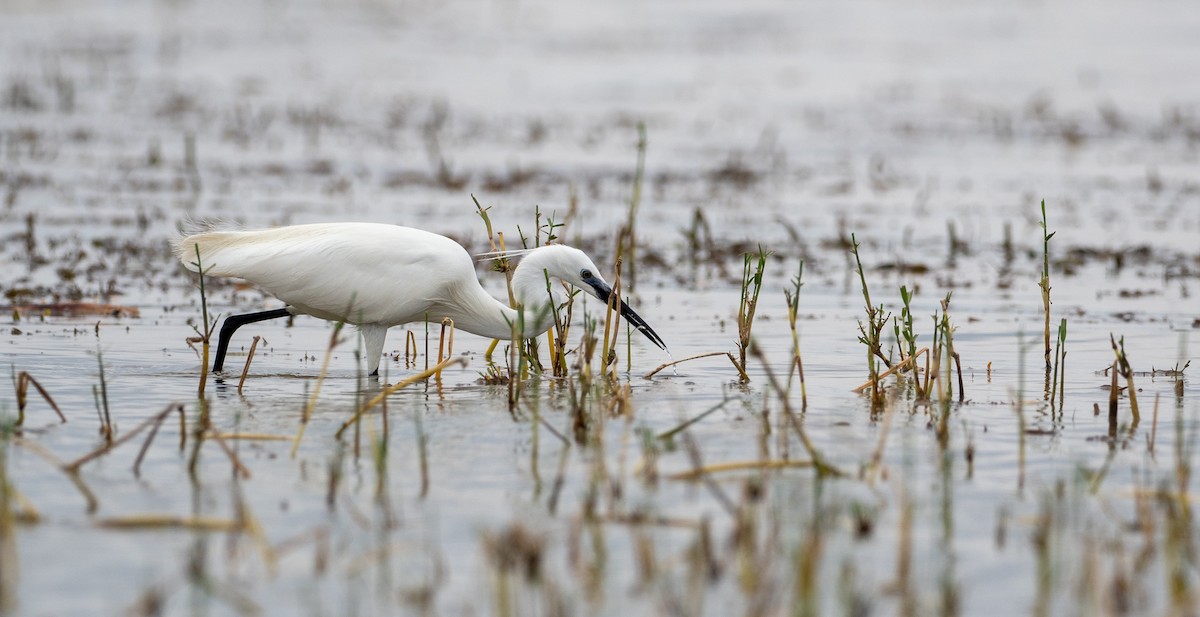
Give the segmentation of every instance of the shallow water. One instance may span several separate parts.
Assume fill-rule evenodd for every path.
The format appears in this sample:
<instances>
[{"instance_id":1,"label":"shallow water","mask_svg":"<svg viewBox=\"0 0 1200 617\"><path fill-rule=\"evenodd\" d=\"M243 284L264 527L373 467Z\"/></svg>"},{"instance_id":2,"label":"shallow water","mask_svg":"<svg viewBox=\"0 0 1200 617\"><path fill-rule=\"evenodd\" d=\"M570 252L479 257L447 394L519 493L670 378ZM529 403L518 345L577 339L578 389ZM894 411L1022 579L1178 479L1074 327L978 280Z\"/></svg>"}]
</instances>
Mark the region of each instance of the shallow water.
<instances>
[{"instance_id":1,"label":"shallow water","mask_svg":"<svg viewBox=\"0 0 1200 617\"><path fill-rule=\"evenodd\" d=\"M363 424L361 451L333 434L377 384L359 380L353 336L337 347L296 457L289 441L231 441L252 476L234 480L228 459L209 441L191 477L176 418L168 419L134 476L140 438L81 468L97 507L28 445L5 443L6 477L41 515L0 540L16 566L1 577L0 607L13 614L150 613L158 602L171 614L615 614L954 613L1186 611L1200 582L1193 560L1172 550L1195 542L1189 502L1199 390L1186 371L1180 396L1171 377L1144 374L1194 360L1200 212L1194 175L1200 91L1188 72L1197 17L1180 2L1149 12L1119 1L1087 6L923 4L523 3L52 5L9 6L0 24L0 176L7 194L0 215L5 302L99 301L139 308L140 318L4 315L3 363L35 376L70 418L61 426L33 391L22 438L68 462L100 446L94 394L101 351L111 411L119 436L178 400L194 422L200 358L185 344L201 314L195 281L177 266L167 244L184 218L227 218L249 226L355 219L411 224L454 236L475 253L489 248L469 195L478 197L511 244L534 227L533 205L567 223L562 239L586 248L607 270L631 192L639 121L648 127L646 183L637 226L642 251L635 305L679 358L736 348L740 251L772 249L753 333L775 373L786 371L791 342L782 290L805 259L799 311L808 405L800 419L815 448L848 477L820 478L812 469L712 472L707 483L670 478L693 468L688 439L704 463L808 458L756 359L745 386L723 356L687 362L647 380L641 376L670 359L634 334L628 360L629 414L609 415L598 393L585 440L573 440L569 384L546 379L525 384L525 408L510 416L505 387L479 384L487 342L463 333L454 343L469 365L388 398L387 457L377 466L370 446L383 429L378 416ZM866 380L862 293L844 241L858 238L873 302L899 313L899 285L919 289L913 305L921 345L931 343L932 315L947 292L965 384L965 402L919 404L900 386L886 414L850 390ZM212 420L222 430L294 437L325 357L330 325L300 318L245 327L226 366L238 371L251 335L263 336L241 396L234 377L208 382ZM1043 392L1040 199L1050 217L1054 324L1068 318L1065 404L1052 411ZM1116 427L1107 418L1110 334L1125 338L1143 417L1135 428L1124 396ZM104 519L150 513L238 519L237 532L102 528ZM222 315L278 306L257 291L210 280L209 309ZM728 399L722 407L671 441L650 439ZM383 381L398 381L413 369L391 360ZM0 409L15 414L16 394L4 385ZM480 270L485 285L500 298L503 280ZM402 352L402 330L393 330L387 349ZM698 210L712 231L690 233ZM424 439L428 479L422 484L420 440Z\"/></svg>"}]
</instances>

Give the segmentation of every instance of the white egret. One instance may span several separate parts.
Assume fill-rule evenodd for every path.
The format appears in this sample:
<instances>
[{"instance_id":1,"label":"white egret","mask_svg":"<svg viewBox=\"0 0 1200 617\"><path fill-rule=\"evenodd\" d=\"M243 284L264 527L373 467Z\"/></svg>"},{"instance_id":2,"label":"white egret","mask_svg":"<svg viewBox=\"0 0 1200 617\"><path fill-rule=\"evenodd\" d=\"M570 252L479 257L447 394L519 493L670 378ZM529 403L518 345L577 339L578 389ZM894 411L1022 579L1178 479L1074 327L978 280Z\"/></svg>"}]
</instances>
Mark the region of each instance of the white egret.
<instances>
[{"instance_id":1,"label":"white egret","mask_svg":"<svg viewBox=\"0 0 1200 617\"><path fill-rule=\"evenodd\" d=\"M447 237L414 228L377 223L335 223L298 225L258 231L210 231L181 238L176 245L177 255L188 270L196 271L196 246L205 275L245 279L287 304L285 308L227 317L221 329L213 369L220 372L231 336L240 326L263 320L301 314L354 324L360 329L366 349L368 373L377 375L388 327L425 320L437 323L448 316L458 329L489 338L511 339L514 324L525 324L521 336L528 339L545 332L554 324L546 276L559 279L588 293L607 303L612 292L589 257L578 249L562 245L543 246L526 252L512 275L513 296L524 311L523 320L516 310L490 296L478 282L472 258L462 246ZM622 300L620 314L659 347L666 350L663 340Z\"/></svg>"}]
</instances>

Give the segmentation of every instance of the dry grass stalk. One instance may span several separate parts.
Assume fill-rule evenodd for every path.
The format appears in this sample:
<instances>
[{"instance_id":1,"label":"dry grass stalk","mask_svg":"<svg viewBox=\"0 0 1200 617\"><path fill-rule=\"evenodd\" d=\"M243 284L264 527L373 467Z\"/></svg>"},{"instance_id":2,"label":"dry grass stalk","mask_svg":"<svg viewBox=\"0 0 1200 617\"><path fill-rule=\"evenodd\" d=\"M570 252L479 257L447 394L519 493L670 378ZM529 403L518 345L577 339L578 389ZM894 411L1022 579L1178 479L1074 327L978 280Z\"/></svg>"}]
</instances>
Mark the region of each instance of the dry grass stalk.
<instances>
[{"instance_id":1,"label":"dry grass stalk","mask_svg":"<svg viewBox=\"0 0 1200 617\"><path fill-rule=\"evenodd\" d=\"M324 358L311 395L302 413L300 426L294 439L290 457L295 457L309 420L316 404L323 381L327 374L330 361L335 347L341 342L337 337L344 326L344 322L339 321L334 326Z\"/></svg>"},{"instance_id":2,"label":"dry grass stalk","mask_svg":"<svg viewBox=\"0 0 1200 617\"><path fill-rule=\"evenodd\" d=\"M26 371L21 371L16 378L16 394L18 405L18 417L16 422L16 426L23 425L25 418L25 411L27 404L27 393L28 387L31 383L37 391L55 412L63 424L68 421L53 398L41 384Z\"/></svg>"},{"instance_id":3,"label":"dry grass stalk","mask_svg":"<svg viewBox=\"0 0 1200 617\"><path fill-rule=\"evenodd\" d=\"M524 328L524 311L518 309L517 318L511 325L511 333L509 341L507 363L507 400L509 412L515 417L521 391L520 384L524 378L525 355L521 351L522 342L521 333Z\"/></svg>"},{"instance_id":4,"label":"dry grass stalk","mask_svg":"<svg viewBox=\"0 0 1200 617\"><path fill-rule=\"evenodd\" d=\"M821 516L817 515L809 525L801 546L795 549L793 557L795 595L793 613L796 617L819 617L822 613L820 609L821 601L820 571L825 541Z\"/></svg>"},{"instance_id":5,"label":"dry grass stalk","mask_svg":"<svg viewBox=\"0 0 1200 617\"><path fill-rule=\"evenodd\" d=\"M156 435L163 421L173 412L178 412L180 417L180 450L184 450L186 443L186 415L182 404L175 404L168 407L155 416L150 419L152 423L150 432L147 437L135 460L133 467L133 472L136 477L140 475L140 465L144 457Z\"/></svg>"},{"instance_id":6,"label":"dry grass stalk","mask_svg":"<svg viewBox=\"0 0 1200 617\"><path fill-rule=\"evenodd\" d=\"M891 591L900 596L901 614L908 615L915 614L915 596L911 579L913 556L913 536L914 508L910 497L904 489L899 494L899 506L900 512L899 521L898 545L896 552L896 568L895 579L889 586Z\"/></svg>"},{"instance_id":7,"label":"dry grass stalk","mask_svg":"<svg viewBox=\"0 0 1200 617\"><path fill-rule=\"evenodd\" d=\"M622 288L621 273L622 258L620 245L617 256L614 262L614 280L612 291L606 304L604 326L602 341L602 374L607 375L614 384L618 379L618 367L616 360L615 348L619 335L619 314Z\"/></svg>"},{"instance_id":8,"label":"dry grass stalk","mask_svg":"<svg viewBox=\"0 0 1200 617\"><path fill-rule=\"evenodd\" d=\"M1154 406L1153 410L1151 432L1147 437L1148 451L1152 457L1154 453L1159 407L1160 393L1156 393Z\"/></svg>"},{"instance_id":9,"label":"dry grass stalk","mask_svg":"<svg viewBox=\"0 0 1200 617\"><path fill-rule=\"evenodd\" d=\"M813 463L809 461L775 460L756 460L754 461L744 461L720 463L707 465L697 469L665 475L665 478L673 480L693 481L702 479L704 475L733 471L778 469L803 468L813 468Z\"/></svg>"},{"instance_id":10,"label":"dry grass stalk","mask_svg":"<svg viewBox=\"0 0 1200 617\"><path fill-rule=\"evenodd\" d=\"M726 398L706 411L705 411L692 418L687 420L674 428L657 435L657 439L667 441L684 430L711 414L719 410L732 399Z\"/></svg>"},{"instance_id":11,"label":"dry grass stalk","mask_svg":"<svg viewBox=\"0 0 1200 617\"><path fill-rule=\"evenodd\" d=\"M20 437L13 437L9 443L30 451L54 467L64 472L84 498L87 505L86 510L89 514L94 512L98 509L99 503L95 495L83 481L77 472L68 470L66 465L63 461L37 442L26 440Z\"/></svg>"},{"instance_id":12,"label":"dry grass stalk","mask_svg":"<svg viewBox=\"0 0 1200 617\"><path fill-rule=\"evenodd\" d=\"M635 525L631 531L637 573L638 587L646 589L653 584L659 573L660 567L658 566L655 547L652 539L646 532L643 527Z\"/></svg>"},{"instance_id":13,"label":"dry grass stalk","mask_svg":"<svg viewBox=\"0 0 1200 617\"><path fill-rule=\"evenodd\" d=\"M869 485L874 485L879 472L882 467L883 457L890 431L890 427L894 416L894 398L883 409L883 415L882 424L879 431L879 438L864 475ZM911 359L916 356L910 356Z\"/></svg>"},{"instance_id":14,"label":"dry grass stalk","mask_svg":"<svg viewBox=\"0 0 1200 617\"><path fill-rule=\"evenodd\" d=\"M335 434L335 437L340 438L345 430L355 423L371 409L382 402L390 395L412 384L423 381L440 372L451 365L465 366L467 362L465 358L460 357L447 359L428 369L385 388L377 395L362 406L351 418L344 422Z\"/></svg>"},{"instance_id":15,"label":"dry grass stalk","mask_svg":"<svg viewBox=\"0 0 1200 617\"><path fill-rule=\"evenodd\" d=\"M176 528L203 531L234 531L241 528L240 524L235 520L212 517L190 516L182 516L166 514L140 514L105 518L96 520L96 525L103 528L133 530L147 530L167 528Z\"/></svg>"},{"instance_id":16,"label":"dry grass stalk","mask_svg":"<svg viewBox=\"0 0 1200 617\"><path fill-rule=\"evenodd\" d=\"M1109 401L1109 409L1108 417L1110 433L1114 432L1117 423L1119 395L1118 378L1119 371L1118 368L1118 363L1115 359L1109 370L1110 372Z\"/></svg>"},{"instance_id":17,"label":"dry grass stalk","mask_svg":"<svg viewBox=\"0 0 1200 617\"><path fill-rule=\"evenodd\" d=\"M640 512L615 512L599 516L594 520L600 523L638 527L659 527L685 529L701 529L702 522L692 519L646 514L648 513Z\"/></svg>"},{"instance_id":18,"label":"dry grass stalk","mask_svg":"<svg viewBox=\"0 0 1200 617\"><path fill-rule=\"evenodd\" d=\"M443 363L445 358L450 357L453 353L454 329L454 321L450 318L446 317L441 322L437 360L439 365ZM439 370L435 375L439 395L442 391L442 374Z\"/></svg>"},{"instance_id":19,"label":"dry grass stalk","mask_svg":"<svg viewBox=\"0 0 1200 617\"><path fill-rule=\"evenodd\" d=\"M961 358L959 353L954 352L952 356L954 360L958 383L959 389L959 402L964 402L965 390L963 377L962 373Z\"/></svg>"},{"instance_id":20,"label":"dry grass stalk","mask_svg":"<svg viewBox=\"0 0 1200 617\"><path fill-rule=\"evenodd\" d=\"M809 438L806 432L791 408L787 392L781 386L761 350L756 346L752 345L750 349L762 365L769 383L777 394L785 416L797 434L819 475L825 475L839 477L846 475L836 467L826 462Z\"/></svg>"},{"instance_id":21,"label":"dry grass stalk","mask_svg":"<svg viewBox=\"0 0 1200 617\"><path fill-rule=\"evenodd\" d=\"M1174 451L1175 455L1176 503L1180 515L1173 518L1180 524L1180 539L1186 539L1187 543L1180 543L1179 548L1194 549L1191 512L1188 500L1188 489L1190 485L1192 470L1190 461L1194 458L1195 438L1189 442L1185 442L1185 424L1182 413L1182 407L1177 407Z\"/></svg>"},{"instance_id":22,"label":"dry grass stalk","mask_svg":"<svg viewBox=\"0 0 1200 617\"><path fill-rule=\"evenodd\" d=\"M896 364L876 377L877 380L881 380L899 371L905 371L916 367L916 360L922 355L929 353L929 347L923 347L914 354L907 357L902 361ZM873 381L869 380L851 391L860 394L865 390L873 385Z\"/></svg>"},{"instance_id":23,"label":"dry grass stalk","mask_svg":"<svg viewBox=\"0 0 1200 617\"><path fill-rule=\"evenodd\" d=\"M243 392L243 387L246 380L257 346L262 336L254 335L251 346L248 352L246 361L238 383L237 392L240 396Z\"/></svg>"},{"instance_id":24,"label":"dry grass stalk","mask_svg":"<svg viewBox=\"0 0 1200 617\"><path fill-rule=\"evenodd\" d=\"M439 340L439 344L437 360L439 364L453 354L454 330L454 323L452 319L448 317L442 320Z\"/></svg>"},{"instance_id":25,"label":"dry grass stalk","mask_svg":"<svg viewBox=\"0 0 1200 617\"><path fill-rule=\"evenodd\" d=\"M1126 381L1127 385L1126 391L1128 396L1134 425L1140 420L1140 416L1136 396L1136 388L1133 381L1134 373L1127 358L1124 348L1124 337L1118 342L1110 333L1110 339L1114 353L1116 357L1116 364Z\"/></svg>"},{"instance_id":26,"label":"dry grass stalk","mask_svg":"<svg viewBox=\"0 0 1200 617\"><path fill-rule=\"evenodd\" d=\"M727 357L736 368L741 372L737 361L730 352L708 352L669 362L662 364L643 376L644 379L650 379L655 375L667 368L692 360L723 355Z\"/></svg>"},{"instance_id":27,"label":"dry grass stalk","mask_svg":"<svg viewBox=\"0 0 1200 617\"><path fill-rule=\"evenodd\" d=\"M567 351L566 347L573 313L574 300L576 292L569 292L565 303L560 306L553 306L554 298L551 280L548 273L545 273L546 289L554 322L553 327L547 331L548 347L551 357L552 374L556 377L564 377L568 375Z\"/></svg>"},{"instance_id":28,"label":"dry grass stalk","mask_svg":"<svg viewBox=\"0 0 1200 617\"><path fill-rule=\"evenodd\" d=\"M492 253L496 255L491 261L493 270L501 272L505 275L507 293L510 307L517 308L517 304L512 287L512 276L515 268L507 256L503 233L494 231L493 225L487 212L491 207L484 208L472 193L471 197L477 209L477 213L484 222ZM500 340L495 338L489 346L485 354L486 361L491 365L493 353ZM510 400L514 393L510 387Z\"/></svg>"},{"instance_id":29,"label":"dry grass stalk","mask_svg":"<svg viewBox=\"0 0 1200 617\"><path fill-rule=\"evenodd\" d=\"M638 133L637 152L637 163L634 174L632 192L626 222L622 229L621 233L627 241L624 244L628 261L628 286L631 292L636 288L637 254L636 226L637 214L641 200L647 144L646 128L644 122L639 122L637 128Z\"/></svg>"},{"instance_id":30,"label":"dry grass stalk","mask_svg":"<svg viewBox=\"0 0 1200 617\"><path fill-rule=\"evenodd\" d=\"M491 261L493 269L505 274L510 306L515 307L517 303L511 287L512 275L514 268L505 253L506 249L502 232L494 232L490 218L487 212L491 207L484 208L472 193L471 198L477 209L477 213L484 222L492 251L497 257Z\"/></svg>"},{"instance_id":31,"label":"dry grass stalk","mask_svg":"<svg viewBox=\"0 0 1200 617\"><path fill-rule=\"evenodd\" d=\"M106 375L101 351L98 345L96 354L99 368L99 387L93 385L92 389L100 424L100 434L105 438L106 442L111 443L115 435L115 429L111 417L108 395Z\"/></svg>"},{"instance_id":32,"label":"dry grass stalk","mask_svg":"<svg viewBox=\"0 0 1200 617\"><path fill-rule=\"evenodd\" d=\"M249 479L251 475L249 469L244 466L235 452L229 446L219 433L209 427L206 433L206 435L215 439L222 450L230 460L234 468L235 472L245 479Z\"/></svg>"},{"instance_id":33,"label":"dry grass stalk","mask_svg":"<svg viewBox=\"0 0 1200 617\"><path fill-rule=\"evenodd\" d=\"M10 485L9 489L11 498L15 501L13 509L13 514L15 522L26 524L35 524L41 521L41 514L29 499L14 486Z\"/></svg>"},{"instance_id":34,"label":"dry grass stalk","mask_svg":"<svg viewBox=\"0 0 1200 617\"><path fill-rule=\"evenodd\" d=\"M415 431L415 438L418 450L419 468L421 482L420 487L419 497L423 499L427 496L430 485L428 453L428 438L423 428L422 413L416 412L413 416ZM384 406L381 411L385 425L387 416L386 405L386 397L383 401ZM381 472L387 468L381 467Z\"/></svg>"},{"instance_id":35,"label":"dry grass stalk","mask_svg":"<svg viewBox=\"0 0 1200 617\"><path fill-rule=\"evenodd\" d=\"M924 380L923 386L918 375L917 382L918 398L922 400L928 400L932 389L931 380L935 378L937 369L937 363L935 350L937 349L936 344L939 336L936 328L933 335L935 348L925 355Z\"/></svg>"},{"instance_id":36,"label":"dry grass stalk","mask_svg":"<svg viewBox=\"0 0 1200 617\"><path fill-rule=\"evenodd\" d=\"M254 441L290 441L294 437L285 435L248 433L217 433L212 436L229 441L239 440Z\"/></svg>"},{"instance_id":37,"label":"dry grass stalk","mask_svg":"<svg viewBox=\"0 0 1200 617\"><path fill-rule=\"evenodd\" d=\"M70 473L74 473L83 465L99 457L104 455L128 441L148 427L160 423L169 414L178 410L182 415L182 405L178 403L171 403L167 408L137 425L134 429L93 451L78 458L72 462L63 466L64 470ZM181 430L181 445L186 436L186 432Z\"/></svg>"},{"instance_id":38,"label":"dry grass stalk","mask_svg":"<svg viewBox=\"0 0 1200 617\"><path fill-rule=\"evenodd\" d=\"M16 492L9 478L6 451L0 451L0 610L9 615L17 606L17 596L19 584L19 555L16 540Z\"/></svg>"},{"instance_id":39,"label":"dry grass stalk","mask_svg":"<svg viewBox=\"0 0 1200 617\"><path fill-rule=\"evenodd\" d=\"M405 368L410 368L415 365L418 355L418 346L416 341L415 334L412 330L406 330L405 343ZM493 341L492 348L497 342ZM490 353L491 348L489 348L489 359Z\"/></svg>"},{"instance_id":40,"label":"dry grass stalk","mask_svg":"<svg viewBox=\"0 0 1200 617\"><path fill-rule=\"evenodd\" d=\"M241 497L239 492L237 511L237 522L240 530L246 532L259 552L269 575L274 576L277 570L278 556L271 545L262 526L257 517L255 517L249 507Z\"/></svg>"},{"instance_id":41,"label":"dry grass stalk","mask_svg":"<svg viewBox=\"0 0 1200 617\"><path fill-rule=\"evenodd\" d=\"M708 473L704 471L706 467L703 463L699 447L694 438L688 433L683 433L683 440L685 448L692 466L692 473L696 475L696 479L704 482L705 486L713 496L724 508L729 515L736 516L738 512L738 507L719 485L714 481Z\"/></svg>"}]
</instances>

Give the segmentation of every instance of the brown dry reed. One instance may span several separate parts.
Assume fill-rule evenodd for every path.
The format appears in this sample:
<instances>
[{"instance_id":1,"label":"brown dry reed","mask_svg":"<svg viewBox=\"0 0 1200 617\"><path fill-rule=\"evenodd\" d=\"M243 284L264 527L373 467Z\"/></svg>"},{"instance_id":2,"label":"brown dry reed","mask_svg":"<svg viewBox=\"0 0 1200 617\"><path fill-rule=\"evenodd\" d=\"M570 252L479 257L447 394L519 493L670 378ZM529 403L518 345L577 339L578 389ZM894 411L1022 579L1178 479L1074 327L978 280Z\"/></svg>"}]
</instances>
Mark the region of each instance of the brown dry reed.
<instances>
[{"instance_id":1,"label":"brown dry reed","mask_svg":"<svg viewBox=\"0 0 1200 617\"><path fill-rule=\"evenodd\" d=\"M329 364L336 346L343 342L338 336L345 325L345 321L339 321L334 324L322 364L314 385L313 390L301 414L300 425L294 439L290 455L295 458L309 420L316 405L323 382L328 372Z\"/></svg>"},{"instance_id":2,"label":"brown dry reed","mask_svg":"<svg viewBox=\"0 0 1200 617\"><path fill-rule=\"evenodd\" d=\"M237 391L238 395L243 395L243 389L256 349L261 337L257 335L254 335L251 346L248 352L246 361L238 383Z\"/></svg>"},{"instance_id":3,"label":"brown dry reed","mask_svg":"<svg viewBox=\"0 0 1200 617\"><path fill-rule=\"evenodd\" d=\"M104 438L106 442L111 444L115 435L115 429L112 422L109 403L107 382L102 353L98 343L96 353L99 370L99 385L92 385L93 396L100 425L100 433Z\"/></svg>"},{"instance_id":4,"label":"brown dry reed","mask_svg":"<svg viewBox=\"0 0 1200 617\"><path fill-rule=\"evenodd\" d=\"M7 445L0 440L0 611L7 613L16 610L19 585L19 555L16 539L16 530L18 501L17 492L9 478L7 462Z\"/></svg>"},{"instance_id":5,"label":"brown dry reed","mask_svg":"<svg viewBox=\"0 0 1200 617\"><path fill-rule=\"evenodd\" d=\"M1126 392L1129 399L1130 408L1133 418L1133 422L1136 423L1140 420L1140 416L1136 394L1137 391L1133 380L1134 376L1134 372L1130 366L1124 347L1124 336L1119 341L1110 334L1110 339L1115 357L1115 368L1126 381Z\"/></svg>"},{"instance_id":6,"label":"brown dry reed","mask_svg":"<svg viewBox=\"0 0 1200 617\"><path fill-rule=\"evenodd\" d=\"M27 392L31 384L60 418L61 423L66 423L67 419L53 398L41 384L26 371L22 371L14 375L14 385L18 406L18 415L15 425L19 427L23 425L25 418L25 411L28 401Z\"/></svg>"}]
</instances>

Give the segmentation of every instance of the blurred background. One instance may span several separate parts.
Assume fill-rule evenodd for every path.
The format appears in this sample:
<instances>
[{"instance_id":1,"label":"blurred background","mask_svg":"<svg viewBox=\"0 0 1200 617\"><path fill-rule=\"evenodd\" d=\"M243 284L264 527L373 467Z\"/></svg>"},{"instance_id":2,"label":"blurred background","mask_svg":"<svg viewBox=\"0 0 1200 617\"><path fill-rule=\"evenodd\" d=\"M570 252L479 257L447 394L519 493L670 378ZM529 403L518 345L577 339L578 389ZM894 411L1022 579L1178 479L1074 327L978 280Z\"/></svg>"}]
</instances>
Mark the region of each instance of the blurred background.
<instances>
[{"instance_id":1,"label":"blurred background","mask_svg":"<svg viewBox=\"0 0 1200 617\"><path fill-rule=\"evenodd\" d=\"M719 239L789 241L779 217L812 236L835 236L839 217L851 227L917 231L917 240L944 245L948 219L962 238L999 241L1000 221L1032 226L1042 197L1095 241L1192 245L1199 225L1194 169L1200 132L1199 13L1184 2L866 2L498 1L490 2L4 2L0 22L0 171L5 193L0 216L8 236L33 212L43 224L129 219L169 231L181 216L230 218L252 225L351 219L413 224L481 242L483 233L469 196L474 193L503 227L531 218L534 204L562 220L573 207L578 235L611 234L625 215L636 157L637 124L645 123L648 139L642 232L673 245L699 208L720 228Z\"/></svg>"}]
</instances>

